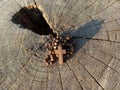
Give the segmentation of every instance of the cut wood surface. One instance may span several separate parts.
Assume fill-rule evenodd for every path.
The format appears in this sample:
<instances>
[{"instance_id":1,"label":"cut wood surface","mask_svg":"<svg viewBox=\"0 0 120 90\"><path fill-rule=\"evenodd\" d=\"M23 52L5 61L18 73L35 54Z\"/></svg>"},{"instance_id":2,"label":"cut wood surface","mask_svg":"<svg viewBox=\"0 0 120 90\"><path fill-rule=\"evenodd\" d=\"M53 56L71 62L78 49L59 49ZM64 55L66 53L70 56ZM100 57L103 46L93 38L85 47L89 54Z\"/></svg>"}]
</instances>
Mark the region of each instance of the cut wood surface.
<instances>
[{"instance_id":1,"label":"cut wood surface","mask_svg":"<svg viewBox=\"0 0 120 90\"><path fill-rule=\"evenodd\" d=\"M120 0L35 0L0 0L0 90L120 90ZM61 66L56 64L54 67L47 67L44 62L45 57L46 55L44 43L46 42L45 38L48 36L44 35L39 35L26 28L21 28L21 26L16 24L11 21L14 14L18 12L21 8L29 5L35 4L35 1L38 6L42 7L43 15L46 19L52 29L62 35L72 35L76 43L76 50L73 56L65 63ZM42 46L42 48L38 47Z\"/></svg>"}]
</instances>

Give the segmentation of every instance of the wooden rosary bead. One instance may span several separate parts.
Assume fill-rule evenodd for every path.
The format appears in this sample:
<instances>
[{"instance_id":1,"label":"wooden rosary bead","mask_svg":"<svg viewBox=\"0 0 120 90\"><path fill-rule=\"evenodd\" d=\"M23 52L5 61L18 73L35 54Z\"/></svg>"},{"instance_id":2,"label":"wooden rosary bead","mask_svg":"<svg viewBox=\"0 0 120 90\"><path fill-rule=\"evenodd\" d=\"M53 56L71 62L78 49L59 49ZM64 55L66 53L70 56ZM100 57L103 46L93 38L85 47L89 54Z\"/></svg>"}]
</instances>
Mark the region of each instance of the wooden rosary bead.
<instances>
[{"instance_id":1,"label":"wooden rosary bead","mask_svg":"<svg viewBox=\"0 0 120 90\"><path fill-rule=\"evenodd\" d=\"M65 55L67 56L67 58L71 56L69 54Z\"/></svg>"},{"instance_id":2,"label":"wooden rosary bead","mask_svg":"<svg viewBox=\"0 0 120 90\"><path fill-rule=\"evenodd\" d=\"M57 43L61 40L56 39L55 42L57 42Z\"/></svg>"},{"instance_id":3,"label":"wooden rosary bead","mask_svg":"<svg viewBox=\"0 0 120 90\"><path fill-rule=\"evenodd\" d=\"M50 65L50 63L46 62L46 66Z\"/></svg>"},{"instance_id":4,"label":"wooden rosary bead","mask_svg":"<svg viewBox=\"0 0 120 90\"><path fill-rule=\"evenodd\" d=\"M67 41L68 40L64 40L63 43L66 43Z\"/></svg>"},{"instance_id":5,"label":"wooden rosary bead","mask_svg":"<svg viewBox=\"0 0 120 90\"><path fill-rule=\"evenodd\" d=\"M63 47L65 44L66 43L62 43Z\"/></svg>"},{"instance_id":6,"label":"wooden rosary bead","mask_svg":"<svg viewBox=\"0 0 120 90\"><path fill-rule=\"evenodd\" d=\"M70 52L71 56L73 53L74 52Z\"/></svg>"},{"instance_id":7,"label":"wooden rosary bead","mask_svg":"<svg viewBox=\"0 0 120 90\"><path fill-rule=\"evenodd\" d=\"M60 56L56 54L56 57L58 57Z\"/></svg>"},{"instance_id":8,"label":"wooden rosary bead","mask_svg":"<svg viewBox=\"0 0 120 90\"><path fill-rule=\"evenodd\" d=\"M47 55L46 58L50 59L50 55Z\"/></svg>"},{"instance_id":9,"label":"wooden rosary bead","mask_svg":"<svg viewBox=\"0 0 120 90\"><path fill-rule=\"evenodd\" d=\"M69 49L72 51L74 51L74 47L73 46Z\"/></svg>"},{"instance_id":10,"label":"wooden rosary bead","mask_svg":"<svg viewBox=\"0 0 120 90\"><path fill-rule=\"evenodd\" d=\"M55 60L51 58L51 61L53 61Z\"/></svg>"},{"instance_id":11,"label":"wooden rosary bead","mask_svg":"<svg viewBox=\"0 0 120 90\"><path fill-rule=\"evenodd\" d=\"M52 61L51 63L50 61L50 65L53 65Z\"/></svg>"},{"instance_id":12,"label":"wooden rosary bead","mask_svg":"<svg viewBox=\"0 0 120 90\"><path fill-rule=\"evenodd\" d=\"M54 49L57 49L56 45L55 47L54 45Z\"/></svg>"},{"instance_id":13,"label":"wooden rosary bead","mask_svg":"<svg viewBox=\"0 0 120 90\"><path fill-rule=\"evenodd\" d=\"M50 60L47 58L45 58L45 62L48 62Z\"/></svg>"},{"instance_id":14,"label":"wooden rosary bead","mask_svg":"<svg viewBox=\"0 0 120 90\"><path fill-rule=\"evenodd\" d=\"M59 44L56 42L53 44L56 46Z\"/></svg>"},{"instance_id":15,"label":"wooden rosary bead","mask_svg":"<svg viewBox=\"0 0 120 90\"><path fill-rule=\"evenodd\" d=\"M71 37L67 36L66 39L67 40L71 40Z\"/></svg>"}]
</instances>

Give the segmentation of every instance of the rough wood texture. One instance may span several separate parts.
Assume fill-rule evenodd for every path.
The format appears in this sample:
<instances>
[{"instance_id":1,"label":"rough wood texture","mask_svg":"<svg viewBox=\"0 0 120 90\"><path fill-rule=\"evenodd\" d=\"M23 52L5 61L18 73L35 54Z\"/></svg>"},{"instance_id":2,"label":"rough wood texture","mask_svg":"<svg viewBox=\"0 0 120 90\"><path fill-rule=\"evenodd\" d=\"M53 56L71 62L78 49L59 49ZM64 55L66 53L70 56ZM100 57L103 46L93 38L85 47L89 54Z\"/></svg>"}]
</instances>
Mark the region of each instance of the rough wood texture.
<instances>
[{"instance_id":1,"label":"rough wood texture","mask_svg":"<svg viewBox=\"0 0 120 90\"><path fill-rule=\"evenodd\" d=\"M34 33L29 30L20 28L19 25L13 24L11 21L12 17L16 12L20 10L21 6L23 7L28 4L34 4L34 1L30 0L0 0L0 59L0 90L120 90L120 0L36 0L37 4L40 5L44 9L44 13L48 14L48 19L55 31L59 31L59 33L64 34L68 32L75 37L75 39L77 42L77 50L74 56L72 57L65 63L61 66L57 65L52 68L47 68L43 62L44 58L45 58L45 54L44 50L40 49L36 51L36 50L41 44L45 42L44 38L45 36L41 36Z\"/></svg>"}]
</instances>

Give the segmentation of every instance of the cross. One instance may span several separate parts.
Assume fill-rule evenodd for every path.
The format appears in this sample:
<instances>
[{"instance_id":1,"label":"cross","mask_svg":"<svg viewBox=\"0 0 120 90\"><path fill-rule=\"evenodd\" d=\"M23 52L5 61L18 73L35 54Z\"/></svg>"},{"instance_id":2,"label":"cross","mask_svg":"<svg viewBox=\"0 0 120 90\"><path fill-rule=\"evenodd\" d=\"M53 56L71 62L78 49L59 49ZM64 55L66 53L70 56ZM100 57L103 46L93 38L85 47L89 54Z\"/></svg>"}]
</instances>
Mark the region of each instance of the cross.
<instances>
[{"instance_id":1,"label":"cross","mask_svg":"<svg viewBox=\"0 0 120 90\"><path fill-rule=\"evenodd\" d=\"M62 49L61 43L60 45L59 43L58 50L55 50L55 54L58 54L59 60L59 64L62 65L63 63L63 54L66 54L66 50Z\"/></svg>"}]
</instances>

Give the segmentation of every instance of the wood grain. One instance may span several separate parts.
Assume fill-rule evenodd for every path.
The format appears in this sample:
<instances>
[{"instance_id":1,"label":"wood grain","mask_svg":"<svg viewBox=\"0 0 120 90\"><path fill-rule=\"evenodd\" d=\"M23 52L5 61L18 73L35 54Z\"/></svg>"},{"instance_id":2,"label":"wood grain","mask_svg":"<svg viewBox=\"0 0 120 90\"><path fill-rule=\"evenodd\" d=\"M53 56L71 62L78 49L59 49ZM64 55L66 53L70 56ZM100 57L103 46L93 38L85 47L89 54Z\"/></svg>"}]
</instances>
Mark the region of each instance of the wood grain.
<instances>
[{"instance_id":1,"label":"wood grain","mask_svg":"<svg viewBox=\"0 0 120 90\"><path fill-rule=\"evenodd\" d=\"M0 90L119 90L120 88L120 29L120 0L37 0L34 2L34 0L1 0L0 3L0 62ZM48 21L51 26L54 30L60 34L65 35L72 35L76 43L76 51L72 57L65 63L61 66L57 65L50 68L46 67L45 63L43 62L46 54L45 50L38 48L44 43L47 36L43 35L39 35L29 30L24 28L20 28L20 25L14 24L11 20L13 15L17 12L23 7L30 4L34 4L36 3L44 9L43 14L45 14Z\"/></svg>"}]
</instances>

